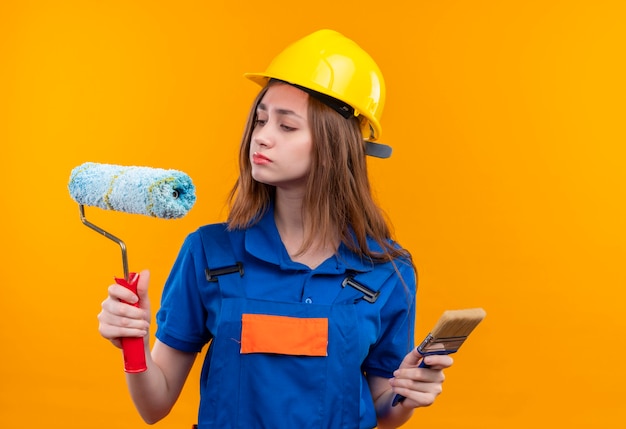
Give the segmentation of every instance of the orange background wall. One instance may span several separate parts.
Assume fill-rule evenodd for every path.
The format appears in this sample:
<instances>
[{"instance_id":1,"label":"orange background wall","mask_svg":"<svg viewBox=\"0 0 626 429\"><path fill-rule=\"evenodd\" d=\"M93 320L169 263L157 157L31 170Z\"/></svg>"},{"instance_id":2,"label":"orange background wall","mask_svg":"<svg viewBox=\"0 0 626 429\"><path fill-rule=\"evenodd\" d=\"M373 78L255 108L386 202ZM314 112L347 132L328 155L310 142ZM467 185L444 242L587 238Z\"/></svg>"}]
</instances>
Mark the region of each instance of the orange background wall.
<instances>
[{"instance_id":1,"label":"orange background wall","mask_svg":"<svg viewBox=\"0 0 626 429\"><path fill-rule=\"evenodd\" d=\"M614 427L625 420L623 350L626 294L625 43L626 2L618 0L508 0L379 2L293 1L246 2L206 1L34 1L6 0L0 3L0 158L4 188L0 203L3 256L0 295L0 428L142 428L126 391L119 352L98 335L96 316L113 276L122 272L118 246L84 227L66 188L70 170L85 161L182 169L195 179L199 202L185 219L169 221L92 209L87 217L126 240L132 269L151 268L153 305L157 308L161 287L185 235L202 224L225 219L224 199L236 176L235 159L244 119L257 87L241 77L245 71L260 71L286 44L319 28L333 28L358 41L379 63L389 86L382 141L394 146L392 159L369 161L377 197L392 218L398 239L413 252L420 271L417 336L423 336L444 309L484 306L489 315L456 357L456 365L448 371L444 393L433 407L418 411L407 427L453 428ZM174 412L156 428L186 428L196 419L198 366Z\"/></svg>"}]
</instances>

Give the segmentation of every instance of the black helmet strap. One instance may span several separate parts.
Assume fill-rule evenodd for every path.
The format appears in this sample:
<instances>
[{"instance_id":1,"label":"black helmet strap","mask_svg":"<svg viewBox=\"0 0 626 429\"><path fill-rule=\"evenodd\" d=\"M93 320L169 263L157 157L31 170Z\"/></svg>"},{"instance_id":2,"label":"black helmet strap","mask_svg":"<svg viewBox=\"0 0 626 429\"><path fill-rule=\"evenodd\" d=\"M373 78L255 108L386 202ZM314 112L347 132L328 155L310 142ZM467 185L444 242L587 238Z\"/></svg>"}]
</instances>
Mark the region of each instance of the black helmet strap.
<instances>
[{"instance_id":1,"label":"black helmet strap","mask_svg":"<svg viewBox=\"0 0 626 429\"><path fill-rule=\"evenodd\" d=\"M322 93L310 89L299 85L273 78L269 82L279 82L287 84L300 89L337 112L346 119L348 119L354 116L354 108L340 100ZM390 158L392 150L390 146L383 144L366 141L366 155L382 158Z\"/></svg>"},{"instance_id":2,"label":"black helmet strap","mask_svg":"<svg viewBox=\"0 0 626 429\"><path fill-rule=\"evenodd\" d=\"M347 104L342 101L335 98L310 89L299 85L277 79L272 78L269 82L281 82L290 85L299 89L305 92L319 101L331 108L337 112L342 116L347 119L354 116L354 108Z\"/></svg>"}]
</instances>

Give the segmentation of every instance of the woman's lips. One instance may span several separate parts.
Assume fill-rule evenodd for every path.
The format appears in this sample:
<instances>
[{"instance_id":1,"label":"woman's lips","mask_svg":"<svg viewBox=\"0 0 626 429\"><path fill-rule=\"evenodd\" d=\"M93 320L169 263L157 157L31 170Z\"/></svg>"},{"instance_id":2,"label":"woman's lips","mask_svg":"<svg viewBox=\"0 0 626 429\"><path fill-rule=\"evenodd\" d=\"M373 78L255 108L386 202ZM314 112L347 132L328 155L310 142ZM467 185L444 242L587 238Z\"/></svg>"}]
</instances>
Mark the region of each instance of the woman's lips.
<instances>
[{"instance_id":1,"label":"woman's lips","mask_svg":"<svg viewBox=\"0 0 626 429\"><path fill-rule=\"evenodd\" d=\"M254 152L252 158L253 163L258 165L262 165L267 164L271 162L271 160L264 155L260 153L256 152Z\"/></svg>"}]
</instances>

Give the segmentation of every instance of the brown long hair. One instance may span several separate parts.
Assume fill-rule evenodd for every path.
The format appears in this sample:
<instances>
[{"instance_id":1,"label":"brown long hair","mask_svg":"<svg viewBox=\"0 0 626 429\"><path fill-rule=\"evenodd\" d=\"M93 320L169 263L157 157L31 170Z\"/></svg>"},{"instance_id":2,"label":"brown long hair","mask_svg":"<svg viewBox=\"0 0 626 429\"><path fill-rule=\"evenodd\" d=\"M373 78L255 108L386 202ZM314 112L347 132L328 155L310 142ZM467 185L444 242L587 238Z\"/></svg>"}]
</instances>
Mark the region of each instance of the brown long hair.
<instances>
[{"instance_id":1,"label":"brown long hair","mask_svg":"<svg viewBox=\"0 0 626 429\"><path fill-rule=\"evenodd\" d=\"M316 239L325 244L336 242L337 237L352 251L378 263L400 258L412 264L409 252L392 244L389 224L385 216L373 199L367 171L365 148L358 117L345 119L329 107L310 95L308 101L308 117L313 141L312 162L302 209L308 232L300 252L306 251ZM252 178L249 157L252 133L255 125L257 107L270 86L275 83L269 83L257 96L250 111L242 139L239 156L240 174L229 195L230 210L228 224L230 229L246 228L256 223L269 207L275 192L275 187L258 182ZM367 243L367 237L372 238L381 248L383 252L370 249Z\"/></svg>"}]
</instances>

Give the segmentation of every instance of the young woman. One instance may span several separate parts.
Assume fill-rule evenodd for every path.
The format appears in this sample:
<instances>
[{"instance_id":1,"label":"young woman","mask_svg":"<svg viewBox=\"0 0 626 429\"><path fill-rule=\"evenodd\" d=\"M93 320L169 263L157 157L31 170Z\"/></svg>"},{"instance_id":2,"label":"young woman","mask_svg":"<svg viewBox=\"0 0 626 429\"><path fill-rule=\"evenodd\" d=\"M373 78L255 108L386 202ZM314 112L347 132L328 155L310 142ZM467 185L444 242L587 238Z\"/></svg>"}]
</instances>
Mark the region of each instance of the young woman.
<instances>
[{"instance_id":1,"label":"young woman","mask_svg":"<svg viewBox=\"0 0 626 429\"><path fill-rule=\"evenodd\" d=\"M158 327L152 352L147 348L151 316L148 295L149 272L141 272L137 298L123 286L112 285L99 317L100 333L119 347L121 337L145 337L147 371L127 375L128 386L137 409L145 421L152 424L166 416L175 403L198 353L209 343L201 377L201 398L198 428L393 428L409 420L414 408L430 405L441 391L444 369L453 364L449 356L427 356L427 368L418 367L422 359L413 344L415 310L416 276L410 254L391 239L389 227L371 195L365 155L389 156L388 147L374 143L381 131L380 120L386 88L375 62L356 44L335 31L320 30L292 44L274 59L265 72L246 76L263 86L251 109L240 150L240 176L231 193L231 209L227 223L203 226L187 237L164 288L161 305L156 317ZM392 406L395 395L401 395L406 399ZM135 303L139 300L139 308L121 302Z\"/></svg>"}]
</instances>

